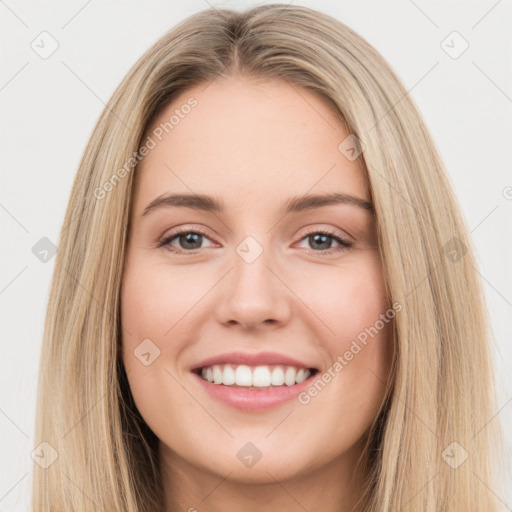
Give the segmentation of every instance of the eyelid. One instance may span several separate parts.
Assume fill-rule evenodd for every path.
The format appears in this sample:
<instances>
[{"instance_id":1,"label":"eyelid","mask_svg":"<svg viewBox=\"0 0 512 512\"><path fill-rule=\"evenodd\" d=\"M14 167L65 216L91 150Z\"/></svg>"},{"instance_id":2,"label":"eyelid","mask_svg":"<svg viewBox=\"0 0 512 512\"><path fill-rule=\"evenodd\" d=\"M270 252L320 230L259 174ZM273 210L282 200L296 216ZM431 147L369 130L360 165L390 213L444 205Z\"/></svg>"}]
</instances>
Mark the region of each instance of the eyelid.
<instances>
[{"instance_id":1,"label":"eyelid","mask_svg":"<svg viewBox=\"0 0 512 512\"><path fill-rule=\"evenodd\" d=\"M303 228L305 232L303 235L300 235L298 240L295 244L300 243L309 236L316 234L323 234L333 239L339 245L336 247L317 251L310 248L308 252L319 255L335 255L351 248L354 244L355 238L349 234L337 228L314 227L314 225ZM193 255L205 248L201 248L192 250L187 250L179 248L170 249L171 245L170 242L181 235L189 233L194 233L202 236L213 242L210 236L201 228L196 228L191 225L184 225L177 228L170 233L162 236L158 241L157 248L163 248L175 254L186 254Z\"/></svg>"},{"instance_id":2,"label":"eyelid","mask_svg":"<svg viewBox=\"0 0 512 512\"><path fill-rule=\"evenodd\" d=\"M162 235L157 242L157 248L168 244L166 242L180 235L189 233L193 232L199 234L208 239L212 241L211 237L201 228L197 228L190 225L184 225L179 227L172 230L166 234ZM191 251L183 251L186 252L192 253L195 251L189 250Z\"/></svg>"},{"instance_id":3,"label":"eyelid","mask_svg":"<svg viewBox=\"0 0 512 512\"><path fill-rule=\"evenodd\" d=\"M356 242L357 238L348 232L337 227L331 226L325 227L325 224L317 223L306 226L300 232L304 231L306 233L301 236L301 240L304 236L314 233L324 231L329 233L330 235L339 237L343 239L348 242Z\"/></svg>"}]
</instances>

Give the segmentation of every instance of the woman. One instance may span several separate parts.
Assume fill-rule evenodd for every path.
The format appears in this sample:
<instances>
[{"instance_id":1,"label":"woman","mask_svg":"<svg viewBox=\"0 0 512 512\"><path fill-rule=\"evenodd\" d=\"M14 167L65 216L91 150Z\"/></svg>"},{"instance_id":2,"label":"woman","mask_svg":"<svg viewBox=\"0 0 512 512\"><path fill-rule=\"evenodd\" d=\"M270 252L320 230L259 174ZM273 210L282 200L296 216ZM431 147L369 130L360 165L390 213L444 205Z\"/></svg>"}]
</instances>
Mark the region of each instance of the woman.
<instances>
[{"instance_id":1,"label":"woman","mask_svg":"<svg viewBox=\"0 0 512 512\"><path fill-rule=\"evenodd\" d=\"M496 511L490 452L500 435L491 419L495 410L486 313L469 235L436 148L419 113L401 82L374 48L342 23L306 7L265 5L242 12L209 9L188 18L158 41L133 67L114 94L94 130L77 173L61 235L45 329L38 398L37 440L55 455L45 464L35 464L33 510L206 510Z\"/></svg>"}]
</instances>

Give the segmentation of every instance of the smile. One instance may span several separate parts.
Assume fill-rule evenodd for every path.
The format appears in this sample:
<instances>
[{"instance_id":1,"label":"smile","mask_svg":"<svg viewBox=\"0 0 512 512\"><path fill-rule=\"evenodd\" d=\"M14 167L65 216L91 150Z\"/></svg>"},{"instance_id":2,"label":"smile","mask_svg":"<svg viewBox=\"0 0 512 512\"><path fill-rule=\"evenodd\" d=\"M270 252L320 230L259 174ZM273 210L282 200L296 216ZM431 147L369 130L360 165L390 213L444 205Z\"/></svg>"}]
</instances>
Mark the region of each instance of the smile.
<instances>
[{"instance_id":1,"label":"smile","mask_svg":"<svg viewBox=\"0 0 512 512\"><path fill-rule=\"evenodd\" d=\"M201 368L196 371L204 380L217 385L261 389L295 385L304 381L317 370L285 365L262 365L254 367L242 364L238 365L230 364L216 364L211 366Z\"/></svg>"},{"instance_id":2,"label":"smile","mask_svg":"<svg viewBox=\"0 0 512 512\"><path fill-rule=\"evenodd\" d=\"M254 367L242 364L214 364L214 365L195 369L192 373L194 374L203 388L210 396L232 407L245 410L261 410L277 406L297 397L311 382L318 370L311 368L302 368L286 365L262 365Z\"/></svg>"}]
</instances>

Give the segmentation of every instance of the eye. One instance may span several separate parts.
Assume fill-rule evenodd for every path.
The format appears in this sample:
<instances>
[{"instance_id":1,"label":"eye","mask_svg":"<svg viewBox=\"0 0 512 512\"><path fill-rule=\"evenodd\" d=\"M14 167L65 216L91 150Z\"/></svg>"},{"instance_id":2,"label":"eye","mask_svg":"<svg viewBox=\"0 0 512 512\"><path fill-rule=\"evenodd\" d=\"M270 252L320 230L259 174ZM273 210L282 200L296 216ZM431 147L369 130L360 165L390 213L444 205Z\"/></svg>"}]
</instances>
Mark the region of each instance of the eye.
<instances>
[{"instance_id":1,"label":"eye","mask_svg":"<svg viewBox=\"0 0 512 512\"><path fill-rule=\"evenodd\" d=\"M208 238L206 234L200 231L183 228L161 240L158 247L164 247L168 250L177 254L190 253L200 248L202 238ZM176 248L170 243L175 240L177 239L182 248Z\"/></svg>"},{"instance_id":2,"label":"eye","mask_svg":"<svg viewBox=\"0 0 512 512\"><path fill-rule=\"evenodd\" d=\"M340 252L348 249L352 247L353 243L328 230L316 230L305 236L301 240L305 240L313 247L318 249L313 251L321 254L334 253ZM333 249L331 248L332 240L339 244L339 247Z\"/></svg>"},{"instance_id":3,"label":"eye","mask_svg":"<svg viewBox=\"0 0 512 512\"><path fill-rule=\"evenodd\" d=\"M199 230L192 230L185 227L162 239L159 243L158 247L162 247L176 254L195 254L195 251L201 248L201 243L203 238L210 239L207 235ZM301 241L306 240L313 248L313 252L324 254L336 253L351 248L353 243L328 230L316 230L303 237ZM333 239L340 246L333 249L331 246ZM181 247L176 247L171 243L176 239Z\"/></svg>"}]
</instances>

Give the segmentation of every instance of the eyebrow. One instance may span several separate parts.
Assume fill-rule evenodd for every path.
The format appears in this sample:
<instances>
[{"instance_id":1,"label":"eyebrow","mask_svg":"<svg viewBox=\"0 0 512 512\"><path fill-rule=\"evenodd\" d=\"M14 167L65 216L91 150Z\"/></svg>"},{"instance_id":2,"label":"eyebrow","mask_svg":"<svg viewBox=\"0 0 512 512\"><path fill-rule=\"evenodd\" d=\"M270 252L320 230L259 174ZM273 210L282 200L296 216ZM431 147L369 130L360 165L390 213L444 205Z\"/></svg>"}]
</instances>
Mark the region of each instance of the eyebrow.
<instances>
[{"instance_id":1,"label":"eyebrow","mask_svg":"<svg viewBox=\"0 0 512 512\"><path fill-rule=\"evenodd\" d=\"M340 193L331 193L329 194L319 194L293 197L286 201L283 208L285 213L296 213L336 204L350 204L373 213L374 209L372 203L363 199L348 194ZM224 211L224 207L222 201L210 196L198 194L169 194L156 197L143 211L142 216L146 215L150 212L165 207L180 207L209 212L215 212L220 213Z\"/></svg>"}]
</instances>

